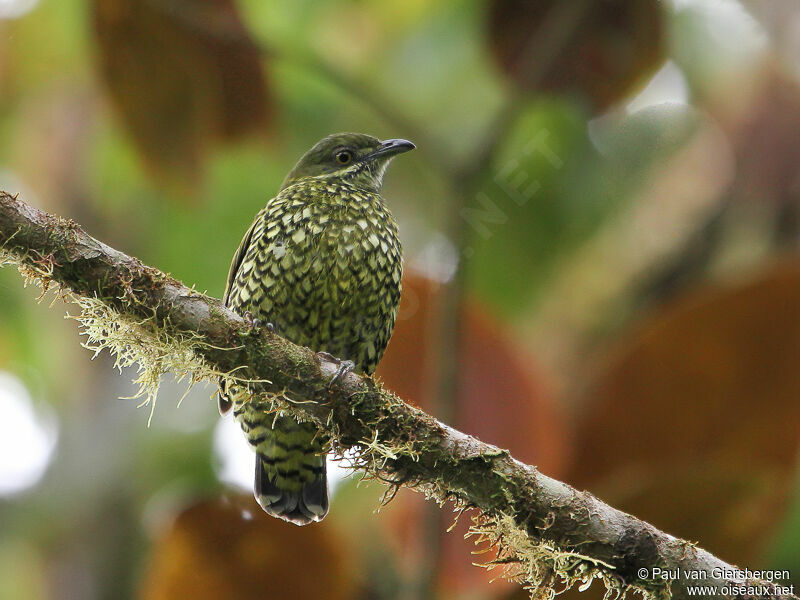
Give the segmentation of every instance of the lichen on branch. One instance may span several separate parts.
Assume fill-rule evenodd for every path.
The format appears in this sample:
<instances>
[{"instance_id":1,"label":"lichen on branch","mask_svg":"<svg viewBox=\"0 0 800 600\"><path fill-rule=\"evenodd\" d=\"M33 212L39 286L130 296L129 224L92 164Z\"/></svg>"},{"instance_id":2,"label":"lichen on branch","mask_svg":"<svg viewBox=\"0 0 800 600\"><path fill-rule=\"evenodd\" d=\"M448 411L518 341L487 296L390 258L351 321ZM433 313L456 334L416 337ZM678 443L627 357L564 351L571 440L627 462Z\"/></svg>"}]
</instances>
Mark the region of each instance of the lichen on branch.
<instances>
[{"instance_id":1,"label":"lichen on branch","mask_svg":"<svg viewBox=\"0 0 800 600\"><path fill-rule=\"evenodd\" d=\"M355 467L389 485L389 497L400 485L414 488L442 505L450 501L457 512L472 511L473 524L470 532L478 542L497 550L486 566L503 568L505 575L526 585L536 597L552 597L556 591L601 580L610 596L623 596L636 591L647 598L688 598L691 580L684 576L670 581L645 577L654 567L706 574L705 584L718 587L718 598L733 598L724 587L746 583L736 578L713 579L713 570L734 568L689 542L675 538L638 519L613 508L512 458L508 452L477 440L442 423L384 389L371 378L349 373L329 385L339 361L296 345L267 330L255 330L216 299L198 293L173 278L89 236L78 224L37 210L5 192L0 192L0 264L16 263L24 277L77 303L86 346L95 352L110 349L120 366L138 364L140 393L152 402L162 375L168 371L195 381L224 379L247 389L254 403L316 423L330 434L334 451L355 450ZM764 597L798 599L793 595L772 595Z\"/></svg>"}]
</instances>

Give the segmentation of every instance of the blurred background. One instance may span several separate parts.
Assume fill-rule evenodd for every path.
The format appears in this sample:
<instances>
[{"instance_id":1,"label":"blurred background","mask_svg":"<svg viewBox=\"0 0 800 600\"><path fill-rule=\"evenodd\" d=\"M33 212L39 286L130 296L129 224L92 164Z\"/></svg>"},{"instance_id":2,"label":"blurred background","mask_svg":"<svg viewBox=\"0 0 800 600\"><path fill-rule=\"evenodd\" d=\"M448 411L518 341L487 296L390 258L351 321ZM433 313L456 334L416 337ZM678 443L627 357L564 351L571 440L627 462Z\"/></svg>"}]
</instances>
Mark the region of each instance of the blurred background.
<instances>
[{"instance_id":1,"label":"blurred background","mask_svg":"<svg viewBox=\"0 0 800 600\"><path fill-rule=\"evenodd\" d=\"M743 567L789 569L800 586L800 489L797 464L800 425L800 7L792 0L301 0L0 0L0 187L41 208L76 220L98 238L218 297L222 292L230 258L249 223L302 153L329 132L354 131L413 140L419 149L394 161L384 188L405 245L406 277L397 329L379 373L386 385L433 414L569 483ZM382 487L331 463L332 512L322 524L300 529L263 515L251 497L253 457L231 418L219 419L211 385L191 388L166 376L149 428L149 407L137 408L131 372L115 372L112 358L82 350L72 307L43 300L10 268L0 271L0 596L3 600L228 598L523 599L525 591L472 564L492 558L464 536L468 515L448 534L453 517L406 489L381 508ZM582 597L601 597L596 585Z\"/></svg>"}]
</instances>

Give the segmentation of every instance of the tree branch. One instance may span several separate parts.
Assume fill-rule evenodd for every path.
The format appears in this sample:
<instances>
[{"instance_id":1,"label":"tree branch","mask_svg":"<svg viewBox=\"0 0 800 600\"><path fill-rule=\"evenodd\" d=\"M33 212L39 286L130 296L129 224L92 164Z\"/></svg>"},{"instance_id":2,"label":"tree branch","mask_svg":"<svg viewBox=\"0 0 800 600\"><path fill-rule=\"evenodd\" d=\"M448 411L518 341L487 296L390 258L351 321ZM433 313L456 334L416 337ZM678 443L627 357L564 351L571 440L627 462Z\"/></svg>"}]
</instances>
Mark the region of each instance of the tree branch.
<instances>
[{"instance_id":1,"label":"tree branch","mask_svg":"<svg viewBox=\"0 0 800 600\"><path fill-rule=\"evenodd\" d=\"M371 379L351 373L327 386L339 363L264 330L255 332L220 301L195 292L169 276L92 238L77 224L30 207L12 195L0 191L0 260L16 263L26 277L38 280L45 289L52 283L84 309L81 318L95 344L104 345L142 361L156 361L159 372L176 365L198 380L222 375L247 384L254 395L284 411L314 422L331 432L336 451L352 448L358 452L358 468L396 488L402 485L418 489L441 503L451 499L458 510L475 509L472 531L479 539L497 546L498 556L492 564L505 566L507 574L546 596L556 584L570 586L600 578L610 590L636 590L651 598L689 598L688 586L698 583L717 589L699 596L798 599L772 582L745 578L735 568L689 542L675 538L638 519L606 505L587 492L578 491L512 458L509 452L484 443L441 423L386 391ZM725 588L742 585L764 586L763 594ZM651 578L654 567L674 572L672 579ZM698 582L688 579L692 574L703 579ZM113 338L123 330L125 340ZM98 307L108 312L98 317Z\"/></svg>"}]
</instances>

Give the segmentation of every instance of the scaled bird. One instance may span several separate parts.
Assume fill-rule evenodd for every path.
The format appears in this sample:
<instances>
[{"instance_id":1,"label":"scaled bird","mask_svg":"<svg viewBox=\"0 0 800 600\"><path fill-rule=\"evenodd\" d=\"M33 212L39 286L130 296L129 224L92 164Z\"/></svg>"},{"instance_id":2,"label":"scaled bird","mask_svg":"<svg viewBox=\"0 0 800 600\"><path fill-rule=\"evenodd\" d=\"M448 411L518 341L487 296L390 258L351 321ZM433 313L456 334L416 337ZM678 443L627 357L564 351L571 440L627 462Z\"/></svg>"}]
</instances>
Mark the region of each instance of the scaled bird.
<instances>
[{"instance_id":1,"label":"scaled bird","mask_svg":"<svg viewBox=\"0 0 800 600\"><path fill-rule=\"evenodd\" d=\"M402 261L396 222L380 194L386 168L393 157L414 148L413 143L402 139L380 140L364 134L345 133L325 137L306 153L287 176L278 193L256 216L235 254L228 275L224 301L234 312L267 325L290 341L340 358L363 374L373 373L392 335L401 291ZM257 456L254 495L265 512L298 525L322 520L328 511L325 444L328 438L312 423L300 423L292 417L269 414L269 403L252 398L241 390L219 390L220 413L232 412Z\"/></svg>"}]
</instances>

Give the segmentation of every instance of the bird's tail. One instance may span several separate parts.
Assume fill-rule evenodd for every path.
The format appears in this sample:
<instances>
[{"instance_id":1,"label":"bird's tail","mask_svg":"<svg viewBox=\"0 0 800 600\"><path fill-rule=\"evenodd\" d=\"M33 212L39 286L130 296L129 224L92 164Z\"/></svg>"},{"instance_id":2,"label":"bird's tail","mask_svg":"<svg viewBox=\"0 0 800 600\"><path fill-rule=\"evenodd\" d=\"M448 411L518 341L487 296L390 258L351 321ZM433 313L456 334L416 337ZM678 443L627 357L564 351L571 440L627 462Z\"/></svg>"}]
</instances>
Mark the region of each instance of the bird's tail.
<instances>
[{"instance_id":1,"label":"bird's tail","mask_svg":"<svg viewBox=\"0 0 800 600\"><path fill-rule=\"evenodd\" d=\"M326 460L320 433L312 423L299 423L291 417L278 417L271 428L264 428L260 431L251 430L248 436L257 453L254 489L256 500L268 514L298 525L303 525L322 520L328 512L329 505L327 489Z\"/></svg>"}]
</instances>

